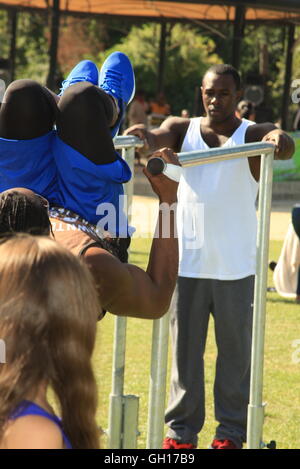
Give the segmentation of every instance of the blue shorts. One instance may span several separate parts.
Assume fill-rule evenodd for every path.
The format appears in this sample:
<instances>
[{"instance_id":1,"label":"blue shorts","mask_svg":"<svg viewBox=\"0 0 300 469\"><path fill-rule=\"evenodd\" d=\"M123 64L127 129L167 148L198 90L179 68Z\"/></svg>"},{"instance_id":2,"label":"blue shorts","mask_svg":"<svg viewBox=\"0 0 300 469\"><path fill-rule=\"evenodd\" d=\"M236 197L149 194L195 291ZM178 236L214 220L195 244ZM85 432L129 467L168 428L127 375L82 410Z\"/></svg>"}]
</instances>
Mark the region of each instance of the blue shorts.
<instances>
[{"instance_id":1,"label":"blue shorts","mask_svg":"<svg viewBox=\"0 0 300 469\"><path fill-rule=\"evenodd\" d=\"M128 182L132 176L129 166L118 154L115 162L109 164L97 165L73 148L61 140L58 136L56 129L43 136L29 140L11 140L0 138L0 192L15 187L26 187L43 196L53 205L59 205L76 213L89 222L96 225L99 223L102 228L117 236L127 236L127 218L123 212L123 183Z\"/></svg>"},{"instance_id":2,"label":"blue shorts","mask_svg":"<svg viewBox=\"0 0 300 469\"><path fill-rule=\"evenodd\" d=\"M57 171L52 153L52 147L55 136L55 131L51 131L45 135L34 139L26 140L16 140L0 138L0 192L16 187L24 187L30 189L39 194L44 196L51 203L58 203L59 197L57 179Z\"/></svg>"}]
</instances>

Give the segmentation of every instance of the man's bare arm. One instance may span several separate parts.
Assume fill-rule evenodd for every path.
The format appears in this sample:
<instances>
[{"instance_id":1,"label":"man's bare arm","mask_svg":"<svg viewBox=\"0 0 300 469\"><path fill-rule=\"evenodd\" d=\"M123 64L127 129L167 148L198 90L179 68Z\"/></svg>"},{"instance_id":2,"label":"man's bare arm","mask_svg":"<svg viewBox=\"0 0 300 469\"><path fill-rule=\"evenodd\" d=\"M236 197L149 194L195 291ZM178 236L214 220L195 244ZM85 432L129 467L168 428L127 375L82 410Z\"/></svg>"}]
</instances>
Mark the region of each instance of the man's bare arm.
<instances>
[{"instance_id":1,"label":"man's bare arm","mask_svg":"<svg viewBox=\"0 0 300 469\"><path fill-rule=\"evenodd\" d=\"M94 276L97 286L102 307L113 314L131 316L140 318L157 319L167 312L176 283L178 266L178 242L175 230L175 212L170 210L170 218L163 216L163 210L176 204L177 198L177 188L178 184L162 175L152 176L144 170L159 198L161 208L157 225L156 236L153 240L146 272L133 264L123 264L113 256L102 249L96 248L90 248L84 257ZM165 150L159 154L168 162L175 162L169 150ZM163 233L162 227L167 232Z\"/></svg>"},{"instance_id":2,"label":"man's bare arm","mask_svg":"<svg viewBox=\"0 0 300 469\"><path fill-rule=\"evenodd\" d=\"M124 135L134 135L144 141L144 146L141 150L141 153L145 156L149 156L152 152L164 147L168 147L177 152L180 150L181 144L190 120L185 118L175 117L169 117L163 122L159 128L151 130L147 130L143 124L137 124L125 130Z\"/></svg>"}]
</instances>

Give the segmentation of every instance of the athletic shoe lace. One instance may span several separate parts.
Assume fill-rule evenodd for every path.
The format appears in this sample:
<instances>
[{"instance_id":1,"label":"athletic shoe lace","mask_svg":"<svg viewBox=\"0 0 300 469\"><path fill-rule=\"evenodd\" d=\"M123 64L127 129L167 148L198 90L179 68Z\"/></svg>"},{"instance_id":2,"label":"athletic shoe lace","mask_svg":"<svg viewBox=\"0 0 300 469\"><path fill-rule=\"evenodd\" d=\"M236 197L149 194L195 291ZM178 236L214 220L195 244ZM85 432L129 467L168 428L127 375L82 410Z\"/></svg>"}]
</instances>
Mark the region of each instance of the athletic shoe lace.
<instances>
[{"instance_id":1,"label":"athletic shoe lace","mask_svg":"<svg viewBox=\"0 0 300 469\"><path fill-rule=\"evenodd\" d=\"M78 82L85 81L89 81L89 77L88 76L84 76L84 77L81 75L77 76L73 76L71 80L70 79L66 79L62 81L62 85L60 89L60 91L63 91L64 87L67 83L68 86L70 83L74 83L74 84Z\"/></svg>"},{"instance_id":2,"label":"athletic shoe lace","mask_svg":"<svg viewBox=\"0 0 300 469\"><path fill-rule=\"evenodd\" d=\"M112 92L112 89L117 96L117 97L121 97L122 95L121 84L122 74L116 71L108 70L107 71L105 75L103 83L101 83L101 87L104 91L108 91Z\"/></svg>"}]
</instances>

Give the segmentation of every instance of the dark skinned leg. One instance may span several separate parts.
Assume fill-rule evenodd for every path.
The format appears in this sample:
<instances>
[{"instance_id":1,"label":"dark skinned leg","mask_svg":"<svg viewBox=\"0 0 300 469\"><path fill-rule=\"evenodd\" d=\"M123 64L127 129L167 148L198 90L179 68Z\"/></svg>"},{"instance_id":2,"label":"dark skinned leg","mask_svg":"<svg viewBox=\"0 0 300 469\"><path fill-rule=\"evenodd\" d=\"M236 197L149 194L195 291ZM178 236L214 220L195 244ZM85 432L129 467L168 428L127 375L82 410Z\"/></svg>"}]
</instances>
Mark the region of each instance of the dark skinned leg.
<instances>
[{"instance_id":1,"label":"dark skinned leg","mask_svg":"<svg viewBox=\"0 0 300 469\"><path fill-rule=\"evenodd\" d=\"M6 90L0 110L0 137L9 139L24 140L36 138L46 134L52 130L55 120L57 111L57 107L54 99L50 92L44 87L32 80L23 79L12 82Z\"/></svg>"},{"instance_id":2,"label":"dark skinned leg","mask_svg":"<svg viewBox=\"0 0 300 469\"><path fill-rule=\"evenodd\" d=\"M67 88L60 100L58 104L59 111L57 121L57 129L59 138L97 165L111 163L116 160L116 155L110 131L110 127L116 116L116 107L111 97L98 87L88 82L81 82Z\"/></svg>"}]
</instances>

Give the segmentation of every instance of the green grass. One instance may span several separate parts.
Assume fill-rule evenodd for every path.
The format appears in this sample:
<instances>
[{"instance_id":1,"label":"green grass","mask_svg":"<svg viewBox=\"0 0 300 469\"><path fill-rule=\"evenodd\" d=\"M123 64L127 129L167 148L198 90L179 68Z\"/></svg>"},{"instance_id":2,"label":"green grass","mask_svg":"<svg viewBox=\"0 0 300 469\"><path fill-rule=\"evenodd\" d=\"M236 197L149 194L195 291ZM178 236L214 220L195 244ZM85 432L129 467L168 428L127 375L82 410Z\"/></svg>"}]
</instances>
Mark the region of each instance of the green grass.
<instances>
[{"instance_id":1,"label":"green grass","mask_svg":"<svg viewBox=\"0 0 300 469\"><path fill-rule=\"evenodd\" d=\"M292 345L295 340L300 339L300 307L292 301L285 300L275 293L267 293L267 310L264 373L264 400L267 404L265 413L264 434L264 441L268 442L272 439L276 440L278 448L295 449L300 447L300 363L293 362L292 358L296 351ZM152 335L152 321L129 318L127 322L127 339L124 394L134 394L139 396L139 429L138 448L146 448L148 408L148 398L150 359ZM94 368L96 373L100 398L98 416L98 420L103 429L107 429L109 401L109 395L111 391L111 382L114 328L115 319L113 315L108 314L98 325L98 336L96 349L94 355ZM206 423L199 437L199 448L207 448L214 434L216 424L214 414L212 394L216 353L213 332L213 322L211 319L206 350ZM143 267L147 263L150 241L134 239L132 244L131 255L131 261ZM278 241L271 241L270 246L270 254L269 259L277 260L279 255L282 243ZM268 286L273 286L271 271L269 272ZM102 447L106 446L106 437L102 438ZM169 352L169 366L171 363L171 346Z\"/></svg>"}]
</instances>

